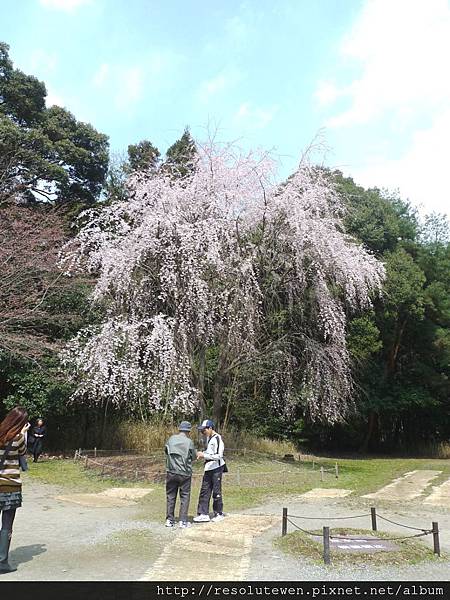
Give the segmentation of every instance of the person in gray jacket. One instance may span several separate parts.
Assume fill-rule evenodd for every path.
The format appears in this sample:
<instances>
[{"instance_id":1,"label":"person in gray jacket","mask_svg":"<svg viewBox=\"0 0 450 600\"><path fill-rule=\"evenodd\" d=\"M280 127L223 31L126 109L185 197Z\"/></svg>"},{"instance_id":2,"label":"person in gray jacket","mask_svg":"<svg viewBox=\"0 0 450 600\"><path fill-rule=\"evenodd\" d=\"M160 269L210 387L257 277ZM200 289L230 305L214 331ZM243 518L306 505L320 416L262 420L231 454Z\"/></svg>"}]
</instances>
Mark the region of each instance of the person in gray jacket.
<instances>
[{"instance_id":1,"label":"person in gray jacket","mask_svg":"<svg viewBox=\"0 0 450 600\"><path fill-rule=\"evenodd\" d=\"M186 421L182 421L179 426L179 433L171 436L168 440L165 446L166 464L166 488L167 508L166 527L173 527L175 523L174 513L178 492L180 497L179 527L183 528L188 527L188 513L190 498L192 471L192 464L196 457L196 452L193 441L188 437L192 428L190 423Z\"/></svg>"}]
</instances>

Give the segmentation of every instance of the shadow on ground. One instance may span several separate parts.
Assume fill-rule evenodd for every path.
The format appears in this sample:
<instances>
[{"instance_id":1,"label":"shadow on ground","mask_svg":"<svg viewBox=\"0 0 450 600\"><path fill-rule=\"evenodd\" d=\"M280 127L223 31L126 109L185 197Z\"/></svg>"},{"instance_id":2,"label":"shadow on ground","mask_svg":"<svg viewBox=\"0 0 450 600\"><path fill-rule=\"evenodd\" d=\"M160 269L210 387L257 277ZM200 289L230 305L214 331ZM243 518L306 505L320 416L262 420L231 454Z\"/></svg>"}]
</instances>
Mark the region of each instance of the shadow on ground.
<instances>
[{"instance_id":1,"label":"shadow on ground","mask_svg":"<svg viewBox=\"0 0 450 600\"><path fill-rule=\"evenodd\" d=\"M23 563L31 562L35 557L45 553L47 549L45 544L32 544L27 546L22 546L15 548L10 553L10 557L11 561L17 566Z\"/></svg>"}]
</instances>

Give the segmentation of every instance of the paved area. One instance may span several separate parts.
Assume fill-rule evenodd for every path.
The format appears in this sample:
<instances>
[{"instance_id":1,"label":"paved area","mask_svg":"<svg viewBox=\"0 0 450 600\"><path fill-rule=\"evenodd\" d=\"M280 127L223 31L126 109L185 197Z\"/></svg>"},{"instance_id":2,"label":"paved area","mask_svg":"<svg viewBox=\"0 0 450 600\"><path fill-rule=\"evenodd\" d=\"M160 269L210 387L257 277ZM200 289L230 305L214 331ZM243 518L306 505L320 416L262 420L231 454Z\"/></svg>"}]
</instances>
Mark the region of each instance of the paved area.
<instances>
[{"instance_id":1,"label":"paved area","mask_svg":"<svg viewBox=\"0 0 450 600\"><path fill-rule=\"evenodd\" d=\"M394 500L401 501L410 500L421 496L427 487L431 484L432 480L438 477L442 471L426 470L416 470L407 473L396 479L376 492L364 495L365 498Z\"/></svg>"},{"instance_id":2,"label":"paved area","mask_svg":"<svg viewBox=\"0 0 450 600\"><path fill-rule=\"evenodd\" d=\"M301 497L306 498L334 498L345 497L353 493L352 490L348 490L340 488L313 488L313 489L301 495Z\"/></svg>"},{"instance_id":3,"label":"paved area","mask_svg":"<svg viewBox=\"0 0 450 600\"><path fill-rule=\"evenodd\" d=\"M255 515L240 515L234 514L226 517L223 521L216 523L195 524L191 527L181 531L175 540L167 546L161 556L141 580L169 580L173 581L186 580L187 574L190 580L203 581L224 580L229 581L246 579L250 562L250 556L254 538L280 521L279 517L275 516Z\"/></svg>"},{"instance_id":4,"label":"paved area","mask_svg":"<svg viewBox=\"0 0 450 600\"><path fill-rule=\"evenodd\" d=\"M127 506L133 506L141 498L149 494L152 490L148 488L111 488L99 493L84 494L82 493L59 495L54 499L90 507L105 508Z\"/></svg>"},{"instance_id":5,"label":"paved area","mask_svg":"<svg viewBox=\"0 0 450 600\"><path fill-rule=\"evenodd\" d=\"M439 506L444 506L450 509L450 479L438 486L433 486L431 494L424 500L424 503L427 504Z\"/></svg>"}]
</instances>

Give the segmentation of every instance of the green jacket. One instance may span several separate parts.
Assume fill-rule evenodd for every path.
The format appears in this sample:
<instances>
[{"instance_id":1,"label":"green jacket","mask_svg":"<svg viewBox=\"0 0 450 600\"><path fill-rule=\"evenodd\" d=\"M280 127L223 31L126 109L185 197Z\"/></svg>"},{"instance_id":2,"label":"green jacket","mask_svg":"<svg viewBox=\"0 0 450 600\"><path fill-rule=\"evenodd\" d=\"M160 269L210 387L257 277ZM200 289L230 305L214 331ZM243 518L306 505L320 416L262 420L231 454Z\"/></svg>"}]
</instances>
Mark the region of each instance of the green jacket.
<instances>
[{"instance_id":1,"label":"green jacket","mask_svg":"<svg viewBox=\"0 0 450 600\"><path fill-rule=\"evenodd\" d=\"M196 457L196 452L193 441L186 435L182 433L171 435L165 446L166 462L166 471L169 473L177 474L185 476L192 476L192 464Z\"/></svg>"}]
</instances>

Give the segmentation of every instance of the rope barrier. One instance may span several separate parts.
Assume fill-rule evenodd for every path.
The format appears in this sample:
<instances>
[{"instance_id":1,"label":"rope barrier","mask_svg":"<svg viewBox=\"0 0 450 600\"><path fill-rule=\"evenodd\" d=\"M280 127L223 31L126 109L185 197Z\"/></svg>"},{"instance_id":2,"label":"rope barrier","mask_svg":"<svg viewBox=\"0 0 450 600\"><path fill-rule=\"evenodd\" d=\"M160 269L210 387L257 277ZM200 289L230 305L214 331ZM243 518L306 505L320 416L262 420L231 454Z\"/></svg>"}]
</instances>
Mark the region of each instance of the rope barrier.
<instances>
[{"instance_id":1,"label":"rope barrier","mask_svg":"<svg viewBox=\"0 0 450 600\"><path fill-rule=\"evenodd\" d=\"M366 538L369 540L372 541L379 541L383 542L390 541L398 541L408 539L417 538L432 534L434 530L422 530L422 533L416 534L409 536L405 536L393 538L376 538L371 536ZM313 537L319 537L323 538L323 533L319 532L315 532L301 528L288 517L287 521L298 530L309 535ZM349 539L339 535L329 535L330 539ZM367 536L367 534L364 534L360 537Z\"/></svg>"},{"instance_id":2,"label":"rope barrier","mask_svg":"<svg viewBox=\"0 0 450 600\"><path fill-rule=\"evenodd\" d=\"M87 455L86 451L82 451L81 455L78 451L77 455L79 460L83 459L101 468L124 472L127 473L135 473L136 469L130 469L126 467L120 467L99 462L90 456ZM272 476L280 474L285 475L297 475L302 472L299 469L298 471L286 470L281 471L259 472L239 472L239 477L252 476ZM150 456L138 455L142 459L147 458L149 459L154 458L155 455ZM193 473L192 477L203 477L203 473ZM152 474L157 474L157 475L165 473L165 469L160 469L162 470ZM157 461L149 462L147 466L152 466L152 464L156 464ZM140 469L141 473L145 473L144 469ZM88 452L94 452L93 450Z\"/></svg>"},{"instance_id":3,"label":"rope barrier","mask_svg":"<svg viewBox=\"0 0 450 600\"><path fill-rule=\"evenodd\" d=\"M308 530L303 529L296 524L292 521L291 521L288 516L287 521L297 529L309 535L317 537L322 537L322 534L318 534L310 531Z\"/></svg>"},{"instance_id":4,"label":"rope barrier","mask_svg":"<svg viewBox=\"0 0 450 600\"><path fill-rule=\"evenodd\" d=\"M289 515L290 517L295 518L313 520L340 520L345 519L360 518L370 516L369 512L364 514L360 515L355 515L343 517L326 517L328 518L320 517L311 517L301 516Z\"/></svg>"},{"instance_id":5,"label":"rope barrier","mask_svg":"<svg viewBox=\"0 0 450 600\"><path fill-rule=\"evenodd\" d=\"M323 537L323 533L310 531L302 528L292 521L293 518L312 520L343 520L355 518L360 518L370 516L369 512L361 515L354 515L343 517L312 517L292 515L286 515L286 521L288 522L300 531L314 537ZM377 515L384 520L396 525L422 532L420 533L408 536L403 536L392 538L378 538L370 536L370 541L398 541L408 539L423 537L434 533L434 529L425 529L413 527L397 523L381 516ZM342 536L342 535L330 535L329 539L349 539Z\"/></svg>"},{"instance_id":6,"label":"rope barrier","mask_svg":"<svg viewBox=\"0 0 450 600\"><path fill-rule=\"evenodd\" d=\"M377 513L377 517L392 524L409 529L410 529L423 532L428 531L428 530L421 528L414 527L398 523L399 522L396 522L384 517Z\"/></svg>"}]
</instances>

